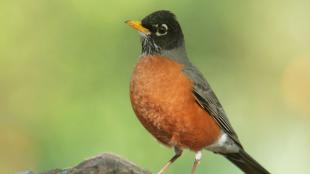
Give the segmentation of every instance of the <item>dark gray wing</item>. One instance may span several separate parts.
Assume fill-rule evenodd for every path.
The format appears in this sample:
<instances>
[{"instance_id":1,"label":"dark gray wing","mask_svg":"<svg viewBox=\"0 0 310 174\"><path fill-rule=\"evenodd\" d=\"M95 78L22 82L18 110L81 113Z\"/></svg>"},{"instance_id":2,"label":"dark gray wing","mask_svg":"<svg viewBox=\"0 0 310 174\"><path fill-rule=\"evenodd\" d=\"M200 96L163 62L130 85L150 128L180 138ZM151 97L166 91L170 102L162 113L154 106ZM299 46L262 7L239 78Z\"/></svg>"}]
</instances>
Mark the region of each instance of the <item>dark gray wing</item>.
<instances>
[{"instance_id":1,"label":"dark gray wing","mask_svg":"<svg viewBox=\"0 0 310 174\"><path fill-rule=\"evenodd\" d=\"M237 135L231 125L227 117L223 108L212 89L201 73L199 72L197 68L192 65L187 65L183 70L186 75L192 80L193 84L193 94L198 104L212 116L226 134L236 143L242 148Z\"/></svg>"}]
</instances>

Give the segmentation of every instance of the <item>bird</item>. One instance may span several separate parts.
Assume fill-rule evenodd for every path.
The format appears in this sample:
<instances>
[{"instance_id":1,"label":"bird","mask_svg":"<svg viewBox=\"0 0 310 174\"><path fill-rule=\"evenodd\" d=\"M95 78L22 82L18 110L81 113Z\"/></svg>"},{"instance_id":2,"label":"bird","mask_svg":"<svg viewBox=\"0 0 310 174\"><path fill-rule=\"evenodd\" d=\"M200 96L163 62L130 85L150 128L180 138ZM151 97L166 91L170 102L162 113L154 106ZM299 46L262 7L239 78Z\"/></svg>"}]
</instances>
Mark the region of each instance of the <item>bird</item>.
<instances>
[{"instance_id":1,"label":"bird","mask_svg":"<svg viewBox=\"0 0 310 174\"><path fill-rule=\"evenodd\" d=\"M202 151L207 150L222 155L238 167L246 174L268 174L270 173L248 154L243 147L224 110L217 97L208 82L203 75L190 61L186 52L184 36L180 25L176 18L175 14L167 10L158 10L148 15L141 20L128 20L124 22L139 32L142 50L132 74L130 82L130 99L133 110L135 114L146 130L156 138L161 143L170 148L174 148L174 155L161 169L158 174L166 173L170 165L182 155L183 150L188 149L195 153L195 159L190 173L194 174L197 167L202 157Z\"/></svg>"}]
</instances>

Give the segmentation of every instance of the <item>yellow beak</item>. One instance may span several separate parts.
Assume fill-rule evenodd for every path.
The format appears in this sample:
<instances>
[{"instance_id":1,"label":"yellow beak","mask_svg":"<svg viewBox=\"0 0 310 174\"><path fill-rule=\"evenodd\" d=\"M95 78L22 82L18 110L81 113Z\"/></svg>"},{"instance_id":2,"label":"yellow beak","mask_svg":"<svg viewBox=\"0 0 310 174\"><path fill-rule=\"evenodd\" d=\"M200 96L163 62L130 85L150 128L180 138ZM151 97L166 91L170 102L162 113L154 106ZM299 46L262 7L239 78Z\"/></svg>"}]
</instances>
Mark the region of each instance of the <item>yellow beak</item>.
<instances>
[{"instance_id":1,"label":"yellow beak","mask_svg":"<svg viewBox=\"0 0 310 174\"><path fill-rule=\"evenodd\" d=\"M131 27L137 30L138 31L143 33L147 35L151 34L151 33L147 28L143 27L140 21L139 21L128 20L124 22L126 23Z\"/></svg>"}]
</instances>

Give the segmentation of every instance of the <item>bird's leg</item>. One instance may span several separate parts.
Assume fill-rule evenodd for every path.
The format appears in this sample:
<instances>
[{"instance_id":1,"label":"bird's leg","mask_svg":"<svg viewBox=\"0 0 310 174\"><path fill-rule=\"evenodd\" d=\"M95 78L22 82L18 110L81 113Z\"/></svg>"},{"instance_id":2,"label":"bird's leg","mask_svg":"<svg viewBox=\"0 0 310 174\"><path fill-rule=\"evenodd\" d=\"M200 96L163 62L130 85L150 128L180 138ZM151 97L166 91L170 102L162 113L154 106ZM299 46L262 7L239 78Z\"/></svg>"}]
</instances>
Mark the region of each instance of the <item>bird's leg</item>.
<instances>
[{"instance_id":1,"label":"bird's leg","mask_svg":"<svg viewBox=\"0 0 310 174\"><path fill-rule=\"evenodd\" d=\"M165 165L158 173L159 174L164 174L171 164L182 155L182 151L183 153L182 149L178 148L179 147L174 147L175 154Z\"/></svg>"},{"instance_id":2,"label":"bird's leg","mask_svg":"<svg viewBox=\"0 0 310 174\"><path fill-rule=\"evenodd\" d=\"M195 160L191 171L191 174L194 174L197 166L199 163L202 157L202 155L201 151L197 151L199 152L196 152L195 156Z\"/></svg>"}]
</instances>

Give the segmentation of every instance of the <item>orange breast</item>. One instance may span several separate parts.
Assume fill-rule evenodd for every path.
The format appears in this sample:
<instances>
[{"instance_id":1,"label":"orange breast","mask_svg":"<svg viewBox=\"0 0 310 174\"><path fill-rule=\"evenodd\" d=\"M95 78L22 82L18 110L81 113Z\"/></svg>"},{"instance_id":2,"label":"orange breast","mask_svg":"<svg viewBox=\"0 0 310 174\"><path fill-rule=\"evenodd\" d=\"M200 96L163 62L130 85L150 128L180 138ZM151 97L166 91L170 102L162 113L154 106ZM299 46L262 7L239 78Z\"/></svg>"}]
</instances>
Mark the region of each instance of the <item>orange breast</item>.
<instances>
[{"instance_id":1,"label":"orange breast","mask_svg":"<svg viewBox=\"0 0 310 174\"><path fill-rule=\"evenodd\" d=\"M184 148L188 148L192 150L197 151L213 143L219 136L220 132L220 128L210 115L197 104L192 93L192 83L182 71L183 65L177 63L167 58L158 56L149 56L141 58L137 64L133 73L130 88L130 96L133 108L138 118L146 129L157 139L164 144L170 146L178 146Z\"/></svg>"}]
</instances>

